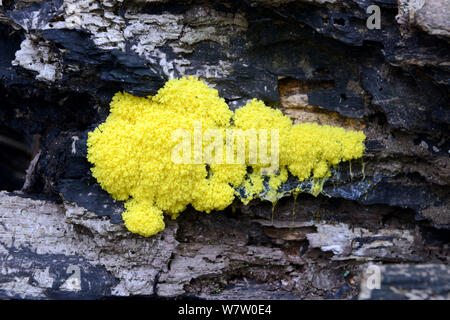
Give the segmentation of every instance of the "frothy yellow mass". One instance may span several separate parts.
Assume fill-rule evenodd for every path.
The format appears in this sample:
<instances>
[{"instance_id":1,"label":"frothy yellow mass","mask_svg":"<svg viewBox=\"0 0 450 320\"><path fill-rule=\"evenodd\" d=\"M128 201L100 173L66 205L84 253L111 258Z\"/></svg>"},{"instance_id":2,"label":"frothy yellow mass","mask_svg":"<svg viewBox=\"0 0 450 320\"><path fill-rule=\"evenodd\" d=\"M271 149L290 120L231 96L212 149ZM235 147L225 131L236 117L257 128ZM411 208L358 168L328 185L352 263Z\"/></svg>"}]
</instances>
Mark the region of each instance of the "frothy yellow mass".
<instances>
[{"instance_id":1,"label":"frothy yellow mass","mask_svg":"<svg viewBox=\"0 0 450 320\"><path fill-rule=\"evenodd\" d=\"M114 199L124 201L126 210L122 216L126 226L130 231L145 236L151 236L165 229L163 213L176 218L189 204L198 211L223 210L232 203L237 193L236 189L240 187L246 189L246 199L251 199L259 194L264 188L263 164L249 164L247 155L245 164L196 163L193 154L190 163L177 164L172 161L172 151L181 141L172 138L174 131L182 129L193 134L195 126L200 122L202 133L209 129L225 130L230 128L239 129L279 129L279 171L268 177L268 187L274 192L287 180L289 172L301 181L308 178L319 179L330 176L330 168L341 162L363 157L365 134L359 131L349 131L339 127L323 126L311 123L295 124L279 110L268 107L262 102L255 99L233 113L229 108L224 99L219 97L217 90L210 88L202 81L192 77L169 80L153 97L136 97L127 93L116 93L110 105L110 114L104 123L100 124L88 137L88 161L93 164L92 173L103 189L110 193ZM213 142L203 142L203 149Z\"/></svg>"}]
</instances>

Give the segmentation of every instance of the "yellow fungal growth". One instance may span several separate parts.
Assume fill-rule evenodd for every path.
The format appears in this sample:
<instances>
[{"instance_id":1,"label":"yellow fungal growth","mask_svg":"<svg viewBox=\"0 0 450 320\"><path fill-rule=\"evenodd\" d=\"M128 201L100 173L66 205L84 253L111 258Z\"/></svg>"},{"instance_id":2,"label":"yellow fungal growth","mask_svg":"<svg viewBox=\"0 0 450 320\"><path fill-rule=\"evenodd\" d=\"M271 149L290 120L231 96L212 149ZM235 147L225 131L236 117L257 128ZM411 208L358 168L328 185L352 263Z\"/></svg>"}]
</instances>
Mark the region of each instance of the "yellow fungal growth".
<instances>
[{"instance_id":1,"label":"yellow fungal growth","mask_svg":"<svg viewBox=\"0 0 450 320\"><path fill-rule=\"evenodd\" d=\"M365 135L361 132L308 123L293 125L291 120L278 110L268 107L262 102L255 99L233 113L215 89L210 88L202 81L193 77L169 80L153 97L137 97L120 92L115 95L110 106L110 114L105 122L89 133L87 160L93 164L92 173L103 189L110 193L114 199L124 201L126 210L122 216L126 227L132 232L145 236L150 236L164 230L164 214L175 218L190 205L196 210L207 212L224 209L232 203L239 189L244 189L246 194L241 201L249 201L259 195L264 189L269 189L269 198L276 202L278 189L287 181L289 172L301 181L310 178L314 181L312 193L317 195L321 190L324 180L331 175L330 168L341 162L359 158L363 156ZM246 148L244 163L226 163L222 161L215 162L202 156L205 149L216 147L212 153L218 160L226 160L226 133L228 129L239 130L258 129L279 130L279 149L276 155L279 162L276 173L265 176L266 162L252 162L247 149L251 142L246 138L244 145L235 145L231 152L236 156L240 148ZM174 162L173 154L183 144L194 151L186 154L182 151L184 162ZM218 139L207 139L207 134L211 129L224 134ZM268 149L269 158L275 154L271 148L276 142L269 134ZM179 131L190 134L187 141L183 135L173 135ZM262 136L258 133L256 137L258 148ZM197 152L200 142L200 158Z\"/></svg>"},{"instance_id":2,"label":"yellow fungal growth","mask_svg":"<svg viewBox=\"0 0 450 320\"><path fill-rule=\"evenodd\" d=\"M140 234L144 236L150 236L162 231L165 227L162 211L156 207L150 202L146 201L142 201L138 202L135 200L131 200L126 202L125 206L127 210L123 214L123 218L126 226L131 232Z\"/></svg>"}]
</instances>

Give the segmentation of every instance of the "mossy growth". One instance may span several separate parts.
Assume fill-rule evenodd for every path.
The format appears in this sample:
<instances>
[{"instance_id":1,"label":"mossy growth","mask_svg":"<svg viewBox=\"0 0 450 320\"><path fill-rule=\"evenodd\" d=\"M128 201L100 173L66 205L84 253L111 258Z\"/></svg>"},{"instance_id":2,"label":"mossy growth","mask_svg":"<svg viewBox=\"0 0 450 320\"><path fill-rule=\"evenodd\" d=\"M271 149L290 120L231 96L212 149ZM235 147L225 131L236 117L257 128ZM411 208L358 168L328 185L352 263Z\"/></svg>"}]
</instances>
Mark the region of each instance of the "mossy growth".
<instances>
[{"instance_id":1,"label":"mossy growth","mask_svg":"<svg viewBox=\"0 0 450 320\"><path fill-rule=\"evenodd\" d=\"M341 162L361 158L363 154L365 135L360 131L350 131L343 128L311 123L295 124L279 110L268 107L261 101L254 99L234 112L230 110L224 99L219 97L217 90L209 87L202 81L191 76L168 81L155 96L138 97L122 92L116 93L110 105L110 114L104 123L100 124L88 137L88 161L93 164L92 173L103 189L110 193L115 200L125 201L126 210L122 216L129 231L145 236L152 236L165 228L163 214L169 215L174 219L190 205L198 211L210 212L214 210L223 210L231 204L236 196L247 202L265 192L267 200L277 201L281 186L293 175L301 182L310 179L313 183L310 192L315 195L319 194L324 180L331 175L330 169ZM174 139L174 132L181 129L195 137L187 143L195 149L196 130L200 130L203 137L210 129L224 132L223 138L217 142L203 138L200 142L202 150L218 144L225 151L214 155L225 158L226 140L225 130L277 129L279 134L278 153L278 171L266 173L267 164L251 161L248 150L242 163L213 162L196 158L195 153L188 156L188 161L184 163L175 163L172 156L173 150L180 146L180 139ZM236 157L239 148L248 147L250 141L244 140L245 145L235 145L232 151ZM267 146L269 151L275 140L269 140ZM258 147L262 137L258 134Z\"/></svg>"}]
</instances>

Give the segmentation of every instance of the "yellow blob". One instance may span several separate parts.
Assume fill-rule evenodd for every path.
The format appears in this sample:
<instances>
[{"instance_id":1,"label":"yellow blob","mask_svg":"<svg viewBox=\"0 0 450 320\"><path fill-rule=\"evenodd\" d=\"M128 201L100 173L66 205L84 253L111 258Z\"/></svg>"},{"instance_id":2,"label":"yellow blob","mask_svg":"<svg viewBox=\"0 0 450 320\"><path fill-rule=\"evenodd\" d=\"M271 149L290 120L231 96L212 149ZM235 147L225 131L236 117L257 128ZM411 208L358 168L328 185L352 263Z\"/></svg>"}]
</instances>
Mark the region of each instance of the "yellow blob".
<instances>
[{"instance_id":1,"label":"yellow blob","mask_svg":"<svg viewBox=\"0 0 450 320\"><path fill-rule=\"evenodd\" d=\"M134 200L130 200L125 205L127 211L123 213L123 218L127 229L134 233L140 234L144 236L150 236L162 231L165 227L162 211L154 206L150 202L142 201L138 202Z\"/></svg>"},{"instance_id":2,"label":"yellow blob","mask_svg":"<svg viewBox=\"0 0 450 320\"><path fill-rule=\"evenodd\" d=\"M92 173L103 189L110 193L114 199L124 201L126 210L122 216L129 231L150 237L164 229L163 213L175 218L191 204L198 211L210 212L214 210L223 210L233 202L237 188L244 188L247 194L242 201L249 201L256 197L268 186L273 201L277 201L277 191L288 178L288 171L302 181L310 177L319 182L314 184L312 194L320 193L325 177L330 176L330 168L340 162L363 157L365 133L308 123L296 125L279 110L267 107L263 102L255 99L233 113L215 89L210 88L203 82L191 76L168 81L154 97L136 97L126 93L117 93L111 101L109 118L89 134L87 160L93 164ZM214 154L221 149L225 160L225 131L229 129L249 130L247 129L279 129L279 167L277 172L265 178L263 171L267 163L249 163L249 140L245 139L245 145L235 146L233 151L236 155L239 148L246 147L245 163L237 164L214 163L196 156L196 134L200 133L200 154L206 148L214 146L214 142L203 138L208 129L213 129L224 133L222 140L216 141L220 149L214 149ZM172 154L183 138L173 138L176 130L183 130L194 138L187 141L187 147L195 150L182 159L188 160L181 163L173 161ZM271 146L276 144L269 135L268 147L269 157L274 155ZM261 136L257 134L258 148ZM246 173L249 166L253 173Z\"/></svg>"}]
</instances>

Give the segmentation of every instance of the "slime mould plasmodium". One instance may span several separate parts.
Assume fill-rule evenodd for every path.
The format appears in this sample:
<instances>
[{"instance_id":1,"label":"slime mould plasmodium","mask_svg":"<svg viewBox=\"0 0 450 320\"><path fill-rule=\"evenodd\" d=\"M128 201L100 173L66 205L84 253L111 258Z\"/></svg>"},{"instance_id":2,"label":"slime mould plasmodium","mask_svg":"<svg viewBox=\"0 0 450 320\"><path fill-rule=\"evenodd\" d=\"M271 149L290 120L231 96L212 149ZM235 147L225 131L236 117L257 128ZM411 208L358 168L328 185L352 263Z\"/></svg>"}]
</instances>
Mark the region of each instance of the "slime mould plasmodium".
<instances>
[{"instance_id":1,"label":"slime mould plasmodium","mask_svg":"<svg viewBox=\"0 0 450 320\"><path fill-rule=\"evenodd\" d=\"M363 157L365 134L360 131L350 131L343 128L311 123L295 124L279 110L268 107L261 101L254 99L234 112L230 110L224 99L219 97L217 90L210 88L202 81L192 76L169 80L155 96L139 97L120 92L114 96L110 105L110 114L104 123L100 124L88 137L88 160L92 165L92 173L104 190L111 194L114 199L124 201L126 210L122 215L126 227L132 232L145 236L150 236L164 230L164 213L175 219L189 204L198 211L223 210L232 203L236 195L244 201L249 201L260 194L267 185L273 193L288 179L289 172L301 181L309 178L319 182L314 185L312 193L317 194L321 191L321 181L330 176L330 168L342 162ZM269 136L267 147L269 156L277 155L277 171L267 172L267 162L257 163L251 159L249 138L241 145L233 145L231 151L235 157L241 148L246 149L245 158L242 162L231 163L224 160L227 155L227 131L256 132L257 145ZM193 148L194 152L184 156L185 162L174 162L173 152L181 148L184 137L175 132L188 133L184 147ZM197 157L195 151L198 134L200 133L200 150L212 149L216 160L221 157L223 161L211 161ZM223 133L219 139L205 139L209 132ZM277 131L276 142L275 138L266 132Z\"/></svg>"}]
</instances>

